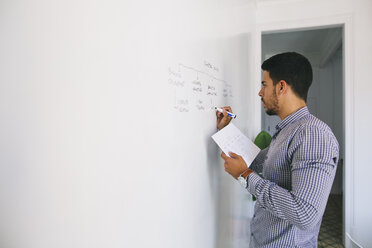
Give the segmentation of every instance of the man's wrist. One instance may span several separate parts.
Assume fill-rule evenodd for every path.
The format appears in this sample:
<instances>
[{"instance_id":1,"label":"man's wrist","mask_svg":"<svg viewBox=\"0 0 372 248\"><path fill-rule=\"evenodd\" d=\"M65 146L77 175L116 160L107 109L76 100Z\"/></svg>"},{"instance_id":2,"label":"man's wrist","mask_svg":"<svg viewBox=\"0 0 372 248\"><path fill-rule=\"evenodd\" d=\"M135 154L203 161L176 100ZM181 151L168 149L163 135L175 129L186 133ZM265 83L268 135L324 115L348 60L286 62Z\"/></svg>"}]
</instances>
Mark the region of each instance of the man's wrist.
<instances>
[{"instance_id":1,"label":"man's wrist","mask_svg":"<svg viewBox=\"0 0 372 248\"><path fill-rule=\"evenodd\" d=\"M240 175L237 179L241 186L245 188L247 188L248 184L247 179L249 175L254 171L248 168L244 171L244 172L240 174Z\"/></svg>"},{"instance_id":2,"label":"man's wrist","mask_svg":"<svg viewBox=\"0 0 372 248\"><path fill-rule=\"evenodd\" d=\"M244 178L245 179L247 179L250 174L254 172L254 171L248 168L240 175L240 176Z\"/></svg>"}]
</instances>

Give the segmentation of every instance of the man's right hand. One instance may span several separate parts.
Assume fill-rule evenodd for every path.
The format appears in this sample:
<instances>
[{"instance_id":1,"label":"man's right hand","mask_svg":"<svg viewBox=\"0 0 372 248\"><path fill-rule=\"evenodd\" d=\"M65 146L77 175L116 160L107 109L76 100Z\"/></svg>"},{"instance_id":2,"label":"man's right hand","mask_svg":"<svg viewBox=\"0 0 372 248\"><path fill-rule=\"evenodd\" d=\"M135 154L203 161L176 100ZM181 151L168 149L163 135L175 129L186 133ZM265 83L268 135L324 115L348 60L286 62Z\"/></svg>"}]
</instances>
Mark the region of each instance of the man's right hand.
<instances>
[{"instance_id":1,"label":"man's right hand","mask_svg":"<svg viewBox=\"0 0 372 248\"><path fill-rule=\"evenodd\" d=\"M222 107L223 111L224 109L223 113L216 111L217 121L217 129L220 130L230 123L230 122L232 118L228 116L227 112L225 111L230 111L228 112L232 113L232 110L230 106L225 106L227 107Z\"/></svg>"}]
</instances>

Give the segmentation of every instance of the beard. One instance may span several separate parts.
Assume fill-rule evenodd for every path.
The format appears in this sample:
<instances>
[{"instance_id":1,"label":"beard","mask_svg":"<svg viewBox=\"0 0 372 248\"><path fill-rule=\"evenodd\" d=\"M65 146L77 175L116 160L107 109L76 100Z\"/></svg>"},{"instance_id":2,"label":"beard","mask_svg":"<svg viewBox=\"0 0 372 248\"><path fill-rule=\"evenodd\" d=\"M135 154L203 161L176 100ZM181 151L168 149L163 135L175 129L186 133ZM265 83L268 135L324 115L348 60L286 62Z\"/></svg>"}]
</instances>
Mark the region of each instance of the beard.
<instances>
[{"instance_id":1,"label":"beard","mask_svg":"<svg viewBox=\"0 0 372 248\"><path fill-rule=\"evenodd\" d=\"M272 109L267 109L266 112L269 116L277 115L277 113L275 109L271 108Z\"/></svg>"},{"instance_id":2,"label":"beard","mask_svg":"<svg viewBox=\"0 0 372 248\"><path fill-rule=\"evenodd\" d=\"M269 99L270 105L266 104L267 107L266 112L269 116L276 115L277 115L278 111L278 99L276 95L276 89L274 88L273 94L271 98Z\"/></svg>"}]
</instances>

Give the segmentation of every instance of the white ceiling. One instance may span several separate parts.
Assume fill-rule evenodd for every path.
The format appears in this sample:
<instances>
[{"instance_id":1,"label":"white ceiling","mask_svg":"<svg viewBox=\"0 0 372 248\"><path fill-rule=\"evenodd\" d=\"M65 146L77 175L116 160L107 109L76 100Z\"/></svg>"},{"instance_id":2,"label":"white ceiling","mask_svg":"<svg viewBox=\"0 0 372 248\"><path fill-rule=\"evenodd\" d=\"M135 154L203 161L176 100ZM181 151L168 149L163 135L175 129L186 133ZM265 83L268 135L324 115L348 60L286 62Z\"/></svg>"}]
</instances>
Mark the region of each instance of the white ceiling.
<instances>
[{"instance_id":1,"label":"white ceiling","mask_svg":"<svg viewBox=\"0 0 372 248\"><path fill-rule=\"evenodd\" d=\"M342 27L332 28L300 31L266 34L262 35L262 58L264 59L278 53L292 51L298 52L309 58L311 64L323 66L333 56L334 52L341 47L342 41Z\"/></svg>"}]
</instances>

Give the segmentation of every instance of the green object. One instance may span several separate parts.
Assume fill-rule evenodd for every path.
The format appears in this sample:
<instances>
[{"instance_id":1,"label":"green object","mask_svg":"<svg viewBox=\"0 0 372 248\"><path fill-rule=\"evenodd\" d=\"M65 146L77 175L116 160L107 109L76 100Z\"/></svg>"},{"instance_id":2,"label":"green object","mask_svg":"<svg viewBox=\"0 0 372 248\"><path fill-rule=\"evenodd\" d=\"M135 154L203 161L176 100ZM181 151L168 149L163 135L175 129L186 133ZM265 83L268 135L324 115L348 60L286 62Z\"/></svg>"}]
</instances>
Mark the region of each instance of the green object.
<instances>
[{"instance_id":1,"label":"green object","mask_svg":"<svg viewBox=\"0 0 372 248\"><path fill-rule=\"evenodd\" d=\"M256 137L254 141L255 146L256 145L262 150L266 148L270 145L272 138L269 133L268 133L265 131L261 131ZM256 200L255 196L252 195L252 200L254 201ZM257 174L263 178L262 173L259 173Z\"/></svg>"},{"instance_id":2,"label":"green object","mask_svg":"<svg viewBox=\"0 0 372 248\"><path fill-rule=\"evenodd\" d=\"M254 144L258 146L261 150L264 149L269 146L272 139L272 138L269 133L268 133L265 131L261 131L256 137L254 141Z\"/></svg>"}]
</instances>

